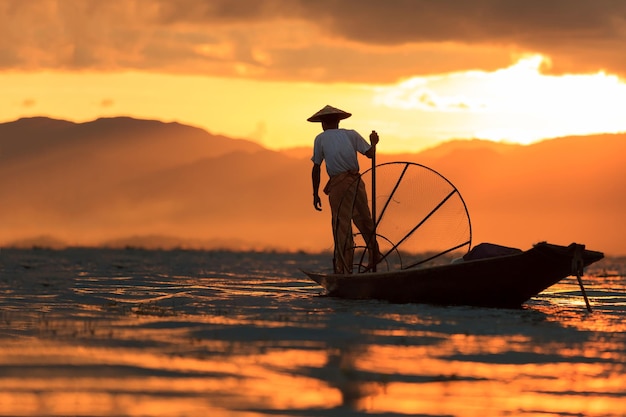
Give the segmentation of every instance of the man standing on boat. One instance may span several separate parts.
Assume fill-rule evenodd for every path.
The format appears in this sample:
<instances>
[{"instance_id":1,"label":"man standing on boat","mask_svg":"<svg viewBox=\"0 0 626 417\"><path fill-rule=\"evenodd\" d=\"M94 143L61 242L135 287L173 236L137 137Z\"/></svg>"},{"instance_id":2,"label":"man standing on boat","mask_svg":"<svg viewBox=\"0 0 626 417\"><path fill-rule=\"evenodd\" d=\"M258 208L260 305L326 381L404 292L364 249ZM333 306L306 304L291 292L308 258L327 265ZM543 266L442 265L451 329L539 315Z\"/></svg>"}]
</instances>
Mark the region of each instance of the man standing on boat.
<instances>
[{"instance_id":1,"label":"man standing on boat","mask_svg":"<svg viewBox=\"0 0 626 417\"><path fill-rule=\"evenodd\" d=\"M374 226L369 207L364 183L360 179L357 151L371 159L375 154L379 136L374 130L370 135L370 145L357 131L339 128L339 122L352 114L328 105L306 120L313 122L321 122L323 132L315 137L312 161L313 206L316 210L322 211L319 193L321 164L325 160L327 172L330 178L323 190L329 197L332 215L334 246L334 272L339 274L352 273L354 246L352 234L352 221L357 226L368 246L369 267L373 266L380 257L374 233ZM341 203L346 195L351 196Z\"/></svg>"}]
</instances>

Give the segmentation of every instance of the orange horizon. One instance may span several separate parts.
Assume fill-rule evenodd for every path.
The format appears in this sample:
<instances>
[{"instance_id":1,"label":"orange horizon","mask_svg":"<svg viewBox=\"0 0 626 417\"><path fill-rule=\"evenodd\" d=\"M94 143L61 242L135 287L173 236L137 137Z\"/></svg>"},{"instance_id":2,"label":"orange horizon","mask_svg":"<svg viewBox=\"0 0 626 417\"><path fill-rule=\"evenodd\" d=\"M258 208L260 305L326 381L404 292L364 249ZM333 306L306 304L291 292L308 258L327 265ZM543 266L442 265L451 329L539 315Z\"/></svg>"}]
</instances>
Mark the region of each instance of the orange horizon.
<instances>
[{"instance_id":1,"label":"orange horizon","mask_svg":"<svg viewBox=\"0 0 626 417\"><path fill-rule=\"evenodd\" d=\"M320 252L332 250L332 238L327 201L323 201L323 213L314 211L310 200L310 156L261 149L252 143L227 139L181 125L172 125L136 120L111 119L88 125L76 125L56 131L47 126L40 137L30 127L28 136L15 136L22 149L3 146L1 178L19 178L19 181L0 181L0 188L5 196L2 212L5 222L0 238L1 246L21 241L23 245L98 245L117 241L118 246L159 245L210 248ZM403 158L435 169L456 186L466 203L472 223L474 245L485 241L525 249L540 241L566 245L575 242L612 255L626 254L620 233L621 218L626 201L626 183L622 174L626 152L624 134L554 139L527 146L494 144L488 141L457 141L419 153L398 155L381 153L376 161L380 164ZM369 169L369 160L361 160L361 171Z\"/></svg>"}]
</instances>

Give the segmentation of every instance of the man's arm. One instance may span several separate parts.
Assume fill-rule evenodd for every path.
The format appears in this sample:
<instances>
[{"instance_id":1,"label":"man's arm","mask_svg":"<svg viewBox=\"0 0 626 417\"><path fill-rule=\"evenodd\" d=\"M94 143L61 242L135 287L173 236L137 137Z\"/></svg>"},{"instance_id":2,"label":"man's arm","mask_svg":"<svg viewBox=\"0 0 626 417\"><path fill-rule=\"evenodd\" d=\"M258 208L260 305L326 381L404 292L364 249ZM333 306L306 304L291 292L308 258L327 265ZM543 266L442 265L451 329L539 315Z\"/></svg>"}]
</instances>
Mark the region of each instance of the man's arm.
<instances>
[{"instance_id":1,"label":"man's arm","mask_svg":"<svg viewBox=\"0 0 626 417\"><path fill-rule=\"evenodd\" d=\"M366 156L371 159L374 157L376 150L376 146L379 141L379 138L377 132L373 131L370 135L370 140L371 146L369 150L365 152L365 156Z\"/></svg>"},{"instance_id":2,"label":"man's arm","mask_svg":"<svg viewBox=\"0 0 626 417\"><path fill-rule=\"evenodd\" d=\"M313 200L314 208L319 211L322 211L321 204L321 200L319 194L320 178L320 174L321 168L319 164L314 164L312 170L312 174L313 196Z\"/></svg>"}]
</instances>

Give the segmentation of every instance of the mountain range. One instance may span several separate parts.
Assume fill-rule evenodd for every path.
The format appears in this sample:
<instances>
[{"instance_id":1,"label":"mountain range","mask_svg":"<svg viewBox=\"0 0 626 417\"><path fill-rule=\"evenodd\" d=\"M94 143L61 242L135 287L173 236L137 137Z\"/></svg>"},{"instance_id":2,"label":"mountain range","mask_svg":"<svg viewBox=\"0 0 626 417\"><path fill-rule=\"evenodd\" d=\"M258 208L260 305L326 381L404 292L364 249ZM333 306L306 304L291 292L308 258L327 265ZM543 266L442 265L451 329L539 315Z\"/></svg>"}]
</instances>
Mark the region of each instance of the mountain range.
<instances>
[{"instance_id":1,"label":"mountain range","mask_svg":"<svg viewBox=\"0 0 626 417\"><path fill-rule=\"evenodd\" d=\"M310 150L296 149L275 152L248 140L229 138L187 125L124 117L102 118L82 124L36 116L0 124L0 192L2 196L0 246L64 245L164 247L248 250L324 251L332 249L330 209L324 196L322 213L313 210L312 199ZM589 248L616 255L626 254L624 211L626 204L626 133L556 138L529 145L505 144L482 140L454 140L416 154L385 154L383 131L381 137L377 162L406 161L422 164L438 171L456 186L463 197L471 217L474 244L486 241L523 248L544 240L557 244L585 243ZM361 158L362 170L369 167L369 160Z\"/></svg>"}]
</instances>

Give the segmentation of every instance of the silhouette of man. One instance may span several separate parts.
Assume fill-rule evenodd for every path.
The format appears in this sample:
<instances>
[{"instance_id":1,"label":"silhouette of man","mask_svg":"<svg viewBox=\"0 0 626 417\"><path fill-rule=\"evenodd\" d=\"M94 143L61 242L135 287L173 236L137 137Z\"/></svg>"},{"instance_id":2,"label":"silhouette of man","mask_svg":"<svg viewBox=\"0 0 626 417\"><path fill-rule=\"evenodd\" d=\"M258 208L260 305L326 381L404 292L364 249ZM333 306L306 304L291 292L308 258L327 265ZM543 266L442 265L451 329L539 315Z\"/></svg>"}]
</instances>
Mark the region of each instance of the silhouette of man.
<instances>
[{"instance_id":1,"label":"silhouette of man","mask_svg":"<svg viewBox=\"0 0 626 417\"><path fill-rule=\"evenodd\" d=\"M367 195L364 184L360 177L357 151L371 159L374 155L379 138L374 130L370 135L370 145L357 131L339 128L339 121L352 116L347 112L328 105L306 120L313 122L321 122L323 132L315 137L312 160L313 205L316 210L321 211L321 200L319 194L321 163L325 161L327 172L330 178L323 191L328 195L331 208L334 244L334 272L340 274L352 273L354 246L352 231L352 221L356 225L368 245L369 267L375 264L376 259L381 259L374 234L374 226L368 204ZM351 195L342 203L345 195Z\"/></svg>"}]
</instances>

